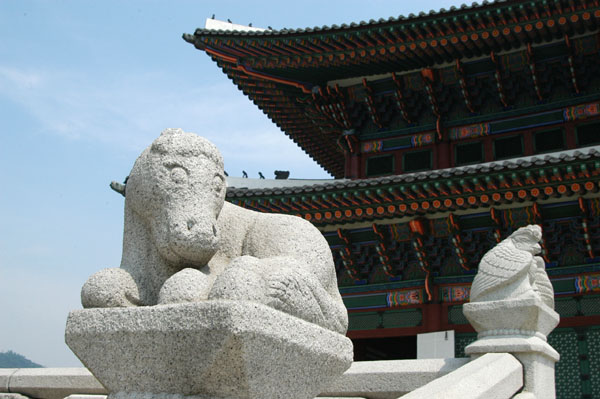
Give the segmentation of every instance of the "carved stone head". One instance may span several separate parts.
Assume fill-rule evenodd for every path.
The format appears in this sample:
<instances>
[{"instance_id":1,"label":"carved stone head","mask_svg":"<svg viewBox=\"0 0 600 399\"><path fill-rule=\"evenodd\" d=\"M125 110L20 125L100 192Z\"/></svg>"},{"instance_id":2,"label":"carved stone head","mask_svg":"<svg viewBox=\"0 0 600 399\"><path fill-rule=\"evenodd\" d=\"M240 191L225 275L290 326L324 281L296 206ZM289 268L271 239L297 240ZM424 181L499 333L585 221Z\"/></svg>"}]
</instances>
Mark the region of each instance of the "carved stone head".
<instances>
[{"instance_id":1,"label":"carved stone head","mask_svg":"<svg viewBox=\"0 0 600 399\"><path fill-rule=\"evenodd\" d=\"M542 231L540 225L528 225L528 226L519 228L519 229L512 233L509 237L513 242L516 247L521 250L527 251L533 255L537 255L541 252L541 248L539 243L542 238Z\"/></svg>"},{"instance_id":2,"label":"carved stone head","mask_svg":"<svg viewBox=\"0 0 600 399\"><path fill-rule=\"evenodd\" d=\"M217 250L219 241L216 221L224 202L225 192L225 182L222 157L216 147L207 140L192 133L186 133L179 129L166 129L140 156L135 163L127 182L126 197L126 205L142 219L147 226L150 236L161 257L171 264L182 267L203 265L207 263Z\"/></svg>"}]
</instances>

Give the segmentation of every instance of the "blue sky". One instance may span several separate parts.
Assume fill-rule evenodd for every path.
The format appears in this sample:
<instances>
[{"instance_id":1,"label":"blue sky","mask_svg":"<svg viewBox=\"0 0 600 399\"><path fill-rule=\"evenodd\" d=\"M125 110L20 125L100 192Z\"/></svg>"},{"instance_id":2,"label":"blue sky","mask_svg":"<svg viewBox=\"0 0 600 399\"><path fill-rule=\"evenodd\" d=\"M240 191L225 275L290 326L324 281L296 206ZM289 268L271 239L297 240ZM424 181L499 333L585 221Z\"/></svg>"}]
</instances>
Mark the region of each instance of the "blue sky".
<instances>
[{"instance_id":1,"label":"blue sky","mask_svg":"<svg viewBox=\"0 0 600 399\"><path fill-rule=\"evenodd\" d=\"M124 179L139 154L166 127L178 127L207 137L221 149L229 175L240 176L243 169L253 178L260 172L271 178L275 169L290 170L292 178L325 178L330 177L293 143L229 81L209 58L181 39L182 33L191 33L212 15L238 23L278 29L338 24L403 15L460 4L455 1L250 1L95 1L79 0L31 1L0 0L0 224L0 351L12 349L48 367L81 366L64 343L64 327L68 310L80 308L79 291L88 276L102 268L119 266L121 253L123 198L108 188L109 181Z\"/></svg>"}]
</instances>

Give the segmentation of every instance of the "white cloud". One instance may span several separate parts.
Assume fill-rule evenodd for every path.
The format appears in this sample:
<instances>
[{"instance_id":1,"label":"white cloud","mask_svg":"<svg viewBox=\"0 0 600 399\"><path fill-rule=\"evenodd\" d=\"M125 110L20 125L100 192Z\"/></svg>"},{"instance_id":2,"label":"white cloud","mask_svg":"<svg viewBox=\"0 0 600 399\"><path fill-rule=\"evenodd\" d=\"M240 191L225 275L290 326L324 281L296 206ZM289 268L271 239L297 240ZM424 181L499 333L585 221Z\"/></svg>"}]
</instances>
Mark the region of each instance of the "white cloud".
<instances>
[{"instance_id":1,"label":"white cloud","mask_svg":"<svg viewBox=\"0 0 600 399\"><path fill-rule=\"evenodd\" d=\"M41 76L39 74L29 71L24 71L20 69L10 67L6 67L0 66L0 85L3 81L7 87L13 86L19 89L32 89L39 86L42 80Z\"/></svg>"},{"instance_id":2,"label":"white cloud","mask_svg":"<svg viewBox=\"0 0 600 399\"><path fill-rule=\"evenodd\" d=\"M147 145L166 127L179 127L199 134L214 142L223 152L227 165L238 174L242 173L240 168L262 170L270 175L275 168L293 168L306 177L325 177L324 172L230 82L215 83L200 83L193 87L185 79L158 72L129 72L116 77L89 76L78 72L56 71L22 71L9 67L0 67L0 94L28 111L46 133L59 135L74 140L82 140L104 143L118 150L136 154Z\"/></svg>"}]
</instances>

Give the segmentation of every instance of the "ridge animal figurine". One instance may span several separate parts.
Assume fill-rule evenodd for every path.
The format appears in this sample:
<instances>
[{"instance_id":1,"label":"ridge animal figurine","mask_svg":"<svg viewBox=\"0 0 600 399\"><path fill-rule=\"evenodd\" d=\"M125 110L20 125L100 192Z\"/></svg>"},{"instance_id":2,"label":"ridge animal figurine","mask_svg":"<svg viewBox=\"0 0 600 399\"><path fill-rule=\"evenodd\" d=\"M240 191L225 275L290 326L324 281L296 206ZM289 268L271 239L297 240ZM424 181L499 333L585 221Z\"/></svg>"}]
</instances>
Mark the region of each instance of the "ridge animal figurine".
<instances>
[{"instance_id":1,"label":"ridge animal figurine","mask_svg":"<svg viewBox=\"0 0 600 399\"><path fill-rule=\"evenodd\" d=\"M554 298L552 285L546 273L544 260L536 255L541 252L540 241L542 237L541 227L537 225L530 225L518 229L509 236L486 253L480 262L478 272L474 279L471 290L471 302L476 302L511 299L538 297L550 308L554 309Z\"/></svg>"},{"instance_id":2,"label":"ridge animal figurine","mask_svg":"<svg viewBox=\"0 0 600 399\"><path fill-rule=\"evenodd\" d=\"M166 129L140 156L135 163L125 186L125 214L123 248L121 267L105 269L91 276L83 287L81 295L84 308L103 307L143 306L222 299L258 302L342 334L347 331L347 312L339 295L333 261L329 246L319 231L307 221L294 216L259 213L239 207L224 201L226 189L222 157L216 147L204 138L178 129Z\"/></svg>"}]
</instances>

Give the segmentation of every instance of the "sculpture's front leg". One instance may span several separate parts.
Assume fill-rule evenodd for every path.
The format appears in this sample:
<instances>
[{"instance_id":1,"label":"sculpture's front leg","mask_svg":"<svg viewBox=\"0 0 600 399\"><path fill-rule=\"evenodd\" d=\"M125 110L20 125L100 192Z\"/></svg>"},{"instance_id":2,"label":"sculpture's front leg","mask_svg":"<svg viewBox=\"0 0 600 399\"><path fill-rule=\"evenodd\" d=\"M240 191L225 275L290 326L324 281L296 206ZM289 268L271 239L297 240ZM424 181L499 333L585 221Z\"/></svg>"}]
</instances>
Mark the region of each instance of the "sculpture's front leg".
<instances>
[{"instance_id":1,"label":"sculpture's front leg","mask_svg":"<svg viewBox=\"0 0 600 399\"><path fill-rule=\"evenodd\" d=\"M187 302L198 302L207 299L210 288L210 278L206 273L196 269L190 268L186 268L171 276L163 285L160 290L158 298L158 304L184 303Z\"/></svg>"},{"instance_id":2,"label":"sculpture's front leg","mask_svg":"<svg viewBox=\"0 0 600 399\"><path fill-rule=\"evenodd\" d=\"M123 269L119 268L106 268L92 275L86 282L82 288L81 293L81 300L84 308L97 308L138 306L141 304L138 287L131 275Z\"/></svg>"},{"instance_id":3,"label":"sculpture's front leg","mask_svg":"<svg viewBox=\"0 0 600 399\"><path fill-rule=\"evenodd\" d=\"M221 274L216 279L209 294L208 299L222 299L246 301L252 301L266 304L267 300L266 293L267 288L266 282L262 277L260 259L250 256L242 256L233 260Z\"/></svg>"}]
</instances>

